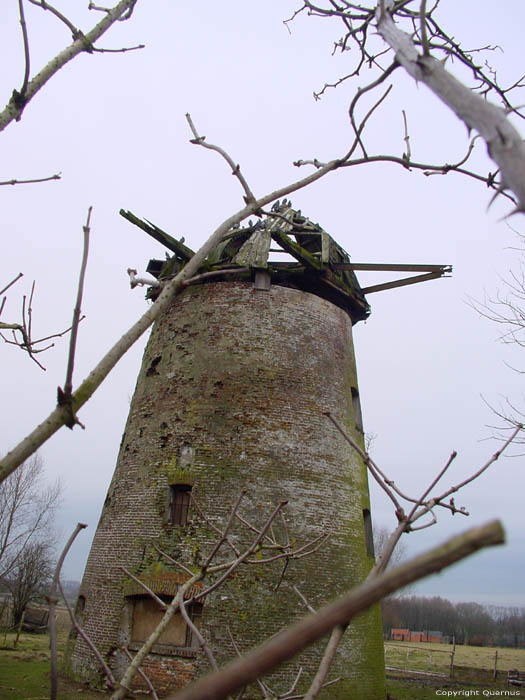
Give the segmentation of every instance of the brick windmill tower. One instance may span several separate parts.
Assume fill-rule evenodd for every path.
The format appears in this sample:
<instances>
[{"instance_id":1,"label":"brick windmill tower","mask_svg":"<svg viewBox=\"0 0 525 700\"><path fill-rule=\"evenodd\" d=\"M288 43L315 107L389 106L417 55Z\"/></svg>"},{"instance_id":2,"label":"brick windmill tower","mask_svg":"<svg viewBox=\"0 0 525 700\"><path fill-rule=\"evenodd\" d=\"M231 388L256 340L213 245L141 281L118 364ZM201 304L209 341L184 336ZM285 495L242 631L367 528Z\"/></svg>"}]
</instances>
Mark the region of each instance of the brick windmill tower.
<instances>
[{"instance_id":1,"label":"brick windmill tower","mask_svg":"<svg viewBox=\"0 0 525 700\"><path fill-rule=\"evenodd\" d=\"M306 558L238 570L223 585L188 608L220 664L235 657L234 642L243 653L303 615L305 610L293 587L297 587L315 609L363 581L374 562L367 475L362 459L342 440L321 412L329 410L360 445L364 443L351 326L368 317L369 308L353 269L396 269L400 266L357 266L330 236L285 202L274 205L272 217L229 232L204 264L195 282L174 298L171 307L157 320L146 348L115 471L100 518L80 590L76 615L119 679L128 663L122 647L134 654L163 615L136 578L167 603L218 540L210 524L221 528L241 490L247 490L239 511L246 521L260 524L279 501L288 501L284 512L289 534L299 545L330 533L324 545ZM322 696L335 700L381 700L385 696L382 633L379 612L376 608L358 617L345 633L331 677L342 677ZM181 687L210 669L190 627L176 614L142 667L158 692ZM174 275L192 256L194 252L154 226L122 211L123 215L165 245L173 254L166 262L151 260L147 270L161 281ZM276 671L267 683L280 693L291 686L300 666L304 670L297 691L307 687L322 655L322 643ZM98 664L82 638L71 636L68 661L71 672L85 679L101 679ZM441 277L446 267L401 266L428 273L418 278ZM159 554L160 549L187 566L187 574ZM245 700L262 697L257 686L246 690ZM240 529L234 540L240 548L244 534Z\"/></svg>"}]
</instances>

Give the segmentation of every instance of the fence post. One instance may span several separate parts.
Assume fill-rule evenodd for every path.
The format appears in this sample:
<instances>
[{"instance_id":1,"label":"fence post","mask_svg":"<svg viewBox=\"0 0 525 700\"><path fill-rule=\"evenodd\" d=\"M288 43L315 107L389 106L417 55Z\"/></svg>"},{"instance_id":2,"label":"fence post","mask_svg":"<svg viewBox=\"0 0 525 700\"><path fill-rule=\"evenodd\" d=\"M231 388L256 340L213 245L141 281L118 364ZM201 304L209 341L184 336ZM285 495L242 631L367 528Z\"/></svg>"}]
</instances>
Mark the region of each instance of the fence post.
<instances>
[{"instance_id":1,"label":"fence post","mask_svg":"<svg viewBox=\"0 0 525 700\"><path fill-rule=\"evenodd\" d=\"M498 654L498 650L495 651L494 666L493 679L496 680L497 676L497 666Z\"/></svg>"},{"instance_id":2,"label":"fence post","mask_svg":"<svg viewBox=\"0 0 525 700\"><path fill-rule=\"evenodd\" d=\"M453 636L453 648L451 654L450 660L449 677L453 677L454 673L454 666L455 646L456 646L455 641L455 636Z\"/></svg>"}]
</instances>

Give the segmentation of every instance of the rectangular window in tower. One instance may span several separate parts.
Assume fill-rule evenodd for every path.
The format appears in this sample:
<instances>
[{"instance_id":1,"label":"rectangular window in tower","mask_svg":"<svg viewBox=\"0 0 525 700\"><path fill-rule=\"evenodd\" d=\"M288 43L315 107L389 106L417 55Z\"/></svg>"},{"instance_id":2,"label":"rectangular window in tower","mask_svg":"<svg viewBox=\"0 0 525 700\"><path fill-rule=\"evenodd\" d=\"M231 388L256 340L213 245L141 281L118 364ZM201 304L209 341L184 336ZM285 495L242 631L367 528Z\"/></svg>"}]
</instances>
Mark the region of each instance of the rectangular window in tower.
<instances>
[{"instance_id":1,"label":"rectangular window in tower","mask_svg":"<svg viewBox=\"0 0 525 700\"><path fill-rule=\"evenodd\" d=\"M375 558L374 546L372 524L371 515L369 509L364 509L363 512L364 525L365 535L366 548L368 556Z\"/></svg>"},{"instance_id":2,"label":"rectangular window in tower","mask_svg":"<svg viewBox=\"0 0 525 700\"><path fill-rule=\"evenodd\" d=\"M142 643L147 640L162 619L164 612L154 600L148 596L135 596L133 600L133 607L131 637L131 643ZM198 642L178 611L171 619L168 625L164 630L157 641L156 645L185 648L198 647ZM202 614L202 603L192 603L188 608L188 615L196 627L200 627L200 621ZM172 602L168 597L162 596L165 603Z\"/></svg>"},{"instance_id":3,"label":"rectangular window in tower","mask_svg":"<svg viewBox=\"0 0 525 700\"><path fill-rule=\"evenodd\" d=\"M187 523L189 508L191 497L191 491L192 487L189 485L175 484L177 485L170 485L169 499L168 520L169 524L172 525L185 526Z\"/></svg>"},{"instance_id":4,"label":"rectangular window in tower","mask_svg":"<svg viewBox=\"0 0 525 700\"><path fill-rule=\"evenodd\" d=\"M352 386L351 390L352 398L352 404L354 416L354 420L356 428L362 433L364 432L363 427L362 415L358 389Z\"/></svg>"}]
</instances>

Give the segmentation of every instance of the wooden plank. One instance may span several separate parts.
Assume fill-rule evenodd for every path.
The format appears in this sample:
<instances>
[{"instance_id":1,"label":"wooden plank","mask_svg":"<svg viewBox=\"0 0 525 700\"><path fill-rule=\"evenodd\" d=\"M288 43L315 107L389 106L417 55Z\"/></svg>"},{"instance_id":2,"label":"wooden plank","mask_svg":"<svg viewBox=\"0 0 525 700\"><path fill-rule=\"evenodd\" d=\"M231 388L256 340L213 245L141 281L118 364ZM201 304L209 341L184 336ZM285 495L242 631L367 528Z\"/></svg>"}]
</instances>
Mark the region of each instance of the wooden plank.
<instances>
[{"instance_id":1,"label":"wooden plank","mask_svg":"<svg viewBox=\"0 0 525 700\"><path fill-rule=\"evenodd\" d=\"M176 254L180 259L187 261L191 259L194 255L194 251L159 228L147 220L143 221L130 212L121 209L119 213L126 219L144 231L167 248Z\"/></svg>"},{"instance_id":2,"label":"wooden plank","mask_svg":"<svg viewBox=\"0 0 525 700\"><path fill-rule=\"evenodd\" d=\"M239 265L265 269L268 267L268 258L271 242L271 235L269 230L263 229L259 229L253 233L247 241L246 240L232 261Z\"/></svg>"},{"instance_id":3,"label":"wooden plank","mask_svg":"<svg viewBox=\"0 0 525 700\"><path fill-rule=\"evenodd\" d=\"M437 279L443 276L440 271L438 272L431 272L427 274L414 276L415 277L406 278L372 286L361 289L364 295L385 290L409 285L434 279Z\"/></svg>"},{"instance_id":4,"label":"wooden plank","mask_svg":"<svg viewBox=\"0 0 525 700\"><path fill-rule=\"evenodd\" d=\"M435 272L439 271L448 272L452 271L452 265L435 265L419 264L375 263L357 263L351 262L349 263L332 263L332 268L336 270L357 270L407 272Z\"/></svg>"},{"instance_id":5,"label":"wooden plank","mask_svg":"<svg viewBox=\"0 0 525 700\"><path fill-rule=\"evenodd\" d=\"M293 242L290 237L285 234L282 230L276 230L272 232L272 238L287 252L303 264L318 271L321 269L321 264L314 256L301 246L298 244Z\"/></svg>"},{"instance_id":6,"label":"wooden plank","mask_svg":"<svg viewBox=\"0 0 525 700\"><path fill-rule=\"evenodd\" d=\"M270 261L268 265L272 268L281 269L293 269L298 270L305 269L303 265L296 261ZM284 252L286 251L281 251Z\"/></svg>"},{"instance_id":7,"label":"wooden plank","mask_svg":"<svg viewBox=\"0 0 525 700\"><path fill-rule=\"evenodd\" d=\"M325 231L321 231L321 262L324 264L328 264L330 260L330 249L331 247L330 242L330 238Z\"/></svg>"}]
</instances>

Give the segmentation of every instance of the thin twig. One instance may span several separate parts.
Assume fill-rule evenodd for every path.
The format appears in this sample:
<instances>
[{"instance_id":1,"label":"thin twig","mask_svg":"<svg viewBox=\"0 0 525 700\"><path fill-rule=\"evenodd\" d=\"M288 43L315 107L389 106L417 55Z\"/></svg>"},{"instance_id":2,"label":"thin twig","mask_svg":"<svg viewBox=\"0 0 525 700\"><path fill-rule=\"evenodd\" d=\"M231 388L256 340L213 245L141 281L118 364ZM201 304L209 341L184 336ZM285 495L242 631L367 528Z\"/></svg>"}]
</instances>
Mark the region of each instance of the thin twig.
<instances>
[{"instance_id":1,"label":"thin twig","mask_svg":"<svg viewBox=\"0 0 525 700\"><path fill-rule=\"evenodd\" d=\"M116 49L102 48L92 47L93 53L123 53L142 49L146 48L144 44L139 44L134 46L128 47L124 47Z\"/></svg>"},{"instance_id":2,"label":"thin twig","mask_svg":"<svg viewBox=\"0 0 525 700\"><path fill-rule=\"evenodd\" d=\"M304 700L314 700L325 685L325 680L329 670L347 626L339 624L332 629L329 641L327 645L315 676L307 692L304 696Z\"/></svg>"},{"instance_id":3,"label":"thin twig","mask_svg":"<svg viewBox=\"0 0 525 700\"><path fill-rule=\"evenodd\" d=\"M203 649L213 670L217 671L219 667L208 644L206 642L203 636L190 618L186 609L186 603L184 602L183 591L182 587L179 587L178 596L178 603L180 612L186 624L190 629L192 633L198 640L200 645Z\"/></svg>"},{"instance_id":4,"label":"thin twig","mask_svg":"<svg viewBox=\"0 0 525 700\"><path fill-rule=\"evenodd\" d=\"M447 506L441 503L441 501L473 481L479 477L484 472L496 461L498 460L501 455L514 440L518 434L524 427L520 422L515 428L508 439L504 443L501 448L494 453L481 468L466 479L452 487L439 496L435 498L436 504Z\"/></svg>"},{"instance_id":5,"label":"thin twig","mask_svg":"<svg viewBox=\"0 0 525 700\"><path fill-rule=\"evenodd\" d=\"M244 200L247 205L255 203L256 199L241 171L239 164L236 164L226 151L220 147L206 142L206 136L200 136L193 122L190 114L186 113L186 119L195 138L190 141L192 143L217 152L223 157L230 166L232 170L232 174L238 179L245 193Z\"/></svg>"},{"instance_id":6,"label":"thin twig","mask_svg":"<svg viewBox=\"0 0 525 700\"><path fill-rule=\"evenodd\" d=\"M19 17L22 30L24 50L25 67L22 87L21 87L18 98L22 105L25 100L25 96L29 80L30 70L30 60L29 43L27 29L24 12L23 0L18 0L19 10Z\"/></svg>"},{"instance_id":7,"label":"thin twig","mask_svg":"<svg viewBox=\"0 0 525 700\"><path fill-rule=\"evenodd\" d=\"M294 591L302 601L308 611L314 614L316 613L315 609L312 607L306 598L297 587L295 585L292 587Z\"/></svg>"},{"instance_id":8,"label":"thin twig","mask_svg":"<svg viewBox=\"0 0 525 700\"><path fill-rule=\"evenodd\" d=\"M179 562L174 559L169 555L157 547L157 545L153 544L153 548L160 554L164 557L171 563L180 568L186 573L190 576L194 576L194 572L189 569Z\"/></svg>"},{"instance_id":9,"label":"thin twig","mask_svg":"<svg viewBox=\"0 0 525 700\"><path fill-rule=\"evenodd\" d=\"M83 227L83 251L80 270L75 308L74 307L67 367L65 383L64 384L64 394L70 398L72 391L72 380L74 365L77 336L80 319L82 299L87 262L89 251L90 224L93 207L89 206L86 223Z\"/></svg>"},{"instance_id":10,"label":"thin twig","mask_svg":"<svg viewBox=\"0 0 525 700\"><path fill-rule=\"evenodd\" d=\"M154 700L158 700L158 697L154 688L150 680L143 670L139 667L137 670L138 674L142 677L149 689L152 696ZM133 658L129 651L126 647L121 647L122 650L130 662Z\"/></svg>"},{"instance_id":11,"label":"thin twig","mask_svg":"<svg viewBox=\"0 0 525 700\"><path fill-rule=\"evenodd\" d=\"M200 515L209 527L218 534L222 537L222 531L217 527L213 523L200 506L192 490L190 493L190 497L191 501L197 510ZM240 552L230 540L227 537L225 541L226 542L235 555L235 556L239 556Z\"/></svg>"},{"instance_id":12,"label":"thin twig","mask_svg":"<svg viewBox=\"0 0 525 700\"><path fill-rule=\"evenodd\" d=\"M21 271L17 276L2 289L0 291L0 295L3 294L12 286L22 277L23 277L23 273Z\"/></svg>"},{"instance_id":13,"label":"thin twig","mask_svg":"<svg viewBox=\"0 0 525 700\"><path fill-rule=\"evenodd\" d=\"M124 566L118 567L130 578L138 584L142 589L146 591L149 596L158 604L161 609L165 611L168 607L166 603L159 598L146 584L127 570Z\"/></svg>"},{"instance_id":14,"label":"thin twig","mask_svg":"<svg viewBox=\"0 0 525 700\"><path fill-rule=\"evenodd\" d=\"M75 414L73 407L72 384L78 329L81 318L81 308L83 292L89 249L90 224L93 207L89 206L86 223L83 227L83 251L81 263L75 307L74 307L70 341L64 389L58 388L58 405L61 406L65 414L65 424L71 429L77 424L84 427Z\"/></svg>"},{"instance_id":15,"label":"thin twig","mask_svg":"<svg viewBox=\"0 0 525 700\"><path fill-rule=\"evenodd\" d=\"M215 545L203 566L204 570L206 570L222 545L227 539L227 535L231 527L237 511L243 498L246 494L246 490L242 490L236 500L231 510L230 514L220 538Z\"/></svg>"},{"instance_id":16,"label":"thin twig","mask_svg":"<svg viewBox=\"0 0 525 700\"><path fill-rule=\"evenodd\" d=\"M402 110L403 119L404 125L404 139L406 146L406 153L403 154L403 160L406 156L406 160L409 161L411 160L411 154L410 139L408 131L407 121L406 114L405 110Z\"/></svg>"},{"instance_id":17,"label":"thin twig","mask_svg":"<svg viewBox=\"0 0 525 700\"><path fill-rule=\"evenodd\" d=\"M29 0L30 3L42 8L44 10L48 10L67 26L71 32L73 39L77 39L82 34L69 19L58 10L52 6L45 0Z\"/></svg>"},{"instance_id":18,"label":"thin twig","mask_svg":"<svg viewBox=\"0 0 525 700\"><path fill-rule=\"evenodd\" d=\"M47 177L31 179L22 179L24 180L17 179L13 179L5 181L0 181L0 186L8 185L29 184L40 183L55 180L61 180L61 173L57 173Z\"/></svg>"},{"instance_id":19,"label":"thin twig","mask_svg":"<svg viewBox=\"0 0 525 700\"><path fill-rule=\"evenodd\" d=\"M197 601L206 596L211 592L216 589L230 576L233 571L253 553L264 538L269 527L279 512L287 503L287 501L281 501L276 507L265 523L257 536L248 549L233 562L228 567L224 574L218 578L215 582L202 592L194 596L192 600Z\"/></svg>"},{"instance_id":20,"label":"thin twig","mask_svg":"<svg viewBox=\"0 0 525 700\"><path fill-rule=\"evenodd\" d=\"M428 57L429 53L429 45L427 32L426 21L426 0L421 0L420 9L420 23L421 43L423 51L423 55Z\"/></svg>"}]
</instances>

